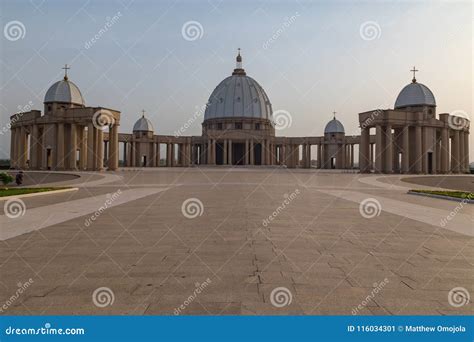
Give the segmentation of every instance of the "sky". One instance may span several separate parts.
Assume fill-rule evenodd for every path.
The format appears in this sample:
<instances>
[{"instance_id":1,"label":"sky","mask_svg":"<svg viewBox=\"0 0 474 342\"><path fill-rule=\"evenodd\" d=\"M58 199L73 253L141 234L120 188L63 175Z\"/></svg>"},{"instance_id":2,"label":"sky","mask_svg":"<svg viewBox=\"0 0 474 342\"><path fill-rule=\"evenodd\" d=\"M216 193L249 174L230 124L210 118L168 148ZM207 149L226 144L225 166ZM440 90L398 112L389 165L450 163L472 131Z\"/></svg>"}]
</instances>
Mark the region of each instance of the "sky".
<instances>
[{"instance_id":1,"label":"sky","mask_svg":"<svg viewBox=\"0 0 474 342\"><path fill-rule=\"evenodd\" d=\"M181 128L205 105L213 89L234 70L237 47L242 49L243 65L247 73L262 85L270 99L274 111L283 110L290 113L292 120L290 126L276 133L280 136L321 136L334 110L349 136L359 134L358 113L379 108L392 108L399 92L413 78L410 70L414 65L418 69L417 80L431 88L437 102L437 113L459 113L473 120L473 7L470 1L212 1L178 1L124 0L120 1L48 0L0 0L0 18L3 34L0 39L0 158L7 158L10 150L9 117L23 108L43 110L43 97L50 85L63 78L63 64L70 64L69 77L81 90L87 106L100 106L121 111L120 132L131 133L133 124L144 109L155 128L155 134L172 135ZM185 135L201 135L202 117L198 117L185 131ZM474 159L474 139L470 136L470 162Z\"/></svg>"}]
</instances>

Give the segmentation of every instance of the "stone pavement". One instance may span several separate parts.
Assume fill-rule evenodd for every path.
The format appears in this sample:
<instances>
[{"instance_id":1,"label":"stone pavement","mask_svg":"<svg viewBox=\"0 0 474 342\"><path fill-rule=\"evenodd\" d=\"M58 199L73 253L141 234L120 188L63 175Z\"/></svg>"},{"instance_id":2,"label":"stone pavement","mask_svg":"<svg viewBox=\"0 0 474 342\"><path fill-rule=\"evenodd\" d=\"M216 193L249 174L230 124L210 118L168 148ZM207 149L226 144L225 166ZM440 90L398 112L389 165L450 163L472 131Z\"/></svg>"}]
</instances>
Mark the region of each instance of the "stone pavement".
<instances>
[{"instance_id":1,"label":"stone pavement","mask_svg":"<svg viewBox=\"0 0 474 342\"><path fill-rule=\"evenodd\" d=\"M473 205L407 195L405 189L418 187L401 181L399 176L379 176L282 169L231 169L213 168L123 170L113 173L84 173L81 178L65 181L66 185L83 184L75 193L24 198L25 215L15 218L0 216L0 222L8 222L9 235L18 224L17 236L0 241L0 314L152 314L157 315L178 314L269 314L273 315L382 314L473 314L473 304L465 300L474 290L474 253L472 231ZM33 217L39 218L34 231L23 234L22 230ZM102 204L113 198L112 205ZM442 221L453 212L451 219ZM45 220L58 215L59 219Z\"/></svg>"}]
</instances>

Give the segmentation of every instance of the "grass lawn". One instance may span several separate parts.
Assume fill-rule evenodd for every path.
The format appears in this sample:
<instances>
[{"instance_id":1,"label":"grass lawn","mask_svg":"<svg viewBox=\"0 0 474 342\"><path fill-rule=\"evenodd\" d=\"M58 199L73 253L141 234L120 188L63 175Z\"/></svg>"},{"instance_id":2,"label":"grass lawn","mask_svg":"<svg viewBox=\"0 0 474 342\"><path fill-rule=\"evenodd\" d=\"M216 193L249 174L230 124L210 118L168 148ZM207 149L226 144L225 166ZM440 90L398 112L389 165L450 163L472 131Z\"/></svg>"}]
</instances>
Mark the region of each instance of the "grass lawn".
<instances>
[{"instance_id":1,"label":"grass lawn","mask_svg":"<svg viewBox=\"0 0 474 342\"><path fill-rule=\"evenodd\" d=\"M412 192L423 193L437 195L462 199L469 199L473 200L474 198L474 193L462 191L451 191L423 190L409 190Z\"/></svg>"},{"instance_id":2,"label":"grass lawn","mask_svg":"<svg viewBox=\"0 0 474 342\"><path fill-rule=\"evenodd\" d=\"M11 196L12 196L35 193L52 191L57 190L67 189L70 187L59 187L37 188L1 188L0 186L0 197Z\"/></svg>"}]
</instances>

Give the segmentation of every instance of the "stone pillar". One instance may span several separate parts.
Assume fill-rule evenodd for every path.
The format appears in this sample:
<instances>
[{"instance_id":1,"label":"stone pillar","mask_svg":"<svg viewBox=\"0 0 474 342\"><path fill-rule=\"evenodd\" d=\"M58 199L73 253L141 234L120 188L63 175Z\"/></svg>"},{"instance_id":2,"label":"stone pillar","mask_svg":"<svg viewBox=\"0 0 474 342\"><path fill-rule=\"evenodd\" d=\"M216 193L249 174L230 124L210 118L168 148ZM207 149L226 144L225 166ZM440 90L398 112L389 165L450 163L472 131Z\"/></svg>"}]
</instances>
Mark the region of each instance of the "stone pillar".
<instances>
[{"instance_id":1,"label":"stone pillar","mask_svg":"<svg viewBox=\"0 0 474 342\"><path fill-rule=\"evenodd\" d=\"M39 127L37 124L33 124L32 128L32 132L30 142L30 168L35 169L39 169L39 152L41 147L40 145L39 138L40 140L39 133Z\"/></svg>"},{"instance_id":2,"label":"stone pillar","mask_svg":"<svg viewBox=\"0 0 474 342\"><path fill-rule=\"evenodd\" d=\"M228 143L228 163L229 165L233 165L233 155L232 144L232 140L229 140Z\"/></svg>"},{"instance_id":3,"label":"stone pillar","mask_svg":"<svg viewBox=\"0 0 474 342\"><path fill-rule=\"evenodd\" d=\"M388 124L385 128L386 132L385 157L385 167L382 169L387 173L393 173L393 154L394 150L393 141L392 126Z\"/></svg>"},{"instance_id":4,"label":"stone pillar","mask_svg":"<svg viewBox=\"0 0 474 342\"><path fill-rule=\"evenodd\" d=\"M422 137L422 127L420 126L416 126L415 129L415 155L416 153L415 160L415 173L421 173L422 171L422 144L423 146Z\"/></svg>"},{"instance_id":5,"label":"stone pillar","mask_svg":"<svg viewBox=\"0 0 474 342\"><path fill-rule=\"evenodd\" d=\"M91 122L87 127L87 170L94 170L94 161L95 159L94 154L96 153L95 148L94 142L95 132L94 133L95 128Z\"/></svg>"},{"instance_id":6,"label":"stone pillar","mask_svg":"<svg viewBox=\"0 0 474 342\"><path fill-rule=\"evenodd\" d=\"M79 168L81 170L85 170L87 167L87 138L85 133L84 126L79 126L77 132L79 139L79 147L80 151Z\"/></svg>"},{"instance_id":7,"label":"stone pillar","mask_svg":"<svg viewBox=\"0 0 474 342\"><path fill-rule=\"evenodd\" d=\"M114 124L110 126L109 131L109 152L108 165L108 169L112 171L116 170L118 168L119 152L118 130L118 125Z\"/></svg>"},{"instance_id":8,"label":"stone pillar","mask_svg":"<svg viewBox=\"0 0 474 342\"><path fill-rule=\"evenodd\" d=\"M459 131L459 153L458 157L459 165L459 173L464 173L465 169L464 161L465 157L464 146L464 135L463 131Z\"/></svg>"},{"instance_id":9,"label":"stone pillar","mask_svg":"<svg viewBox=\"0 0 474 342\"><path fill-rule=\"evenodd\" d=\"M47 141L48 133L49 129L47 129L48 125L43 125L42 140L42 154L41 169L47 170L48 168L48 161L49 163L48 156ZM54 124L53 127L54 129Z\"/></svg>"},{"instance_id":10,"label":"stone pillar","mask_svg":"<svg viewBox=\"0 0 474 342\"><path fill-rule=\"evenodd\" d=\"M410 158L409 153L409 126L407 125L403 127L402 138L402 150L403 148L402 157L402 162L401 171L406 174L410 172L410 167L409 162Z\"/></svg>"},{"instance_id":11,"label":"stone pillar","mask_svg":"<svg viewBox=\"0 0 474 342\"><path fill-rule=\"evenodd\" d=\"M463 131L464 149L464 171L465 173L469 173L470 172L469 159L469 135L467 131L465 131L464 133Z\"/></svg>"},{"instance_id":12,"label":"stone pillar","mask_svg":"<svg viewBox=\"0 0 474 342\"><path fill-rule=\"evenodd\" d=\"M227 145L227 140L224 140L223 147L223 165L227 165L228 161L227 163L227 154L228 150Z\"/></svg>"},{"instance_id":13,"label":"stone pillar","mask_svg":"<svg viewBox=\"0 0 474 342\"><path fill-rule=\"evenodd\" d=\"M249 141L247 138L245 141L245 146L244 161L243 165L248 165L249 163L250 156L249 145Z\"/></svg>"},{"instance_id":14,"label":"stone pillar","mask_svg":"<svg viewBox=\"0 0 474 342\"><path fill-rule=\"evenodd\" d=\"M175 145L176 144L172 143L170 145L170 166L174 167L175 165L176 160L175 159Z\"/></svg>"},{"instance_id":15,"label":"stone pillar","mask_svg":"<svg viewBox=\"0 0 474 342\"><path fill-rule=\"evenodd\" d=\"M383 144L383 136L382 126L377 124L376 129L376 142L375 163L375 172L379 173L383 171L383 154L384 148L382 144Z\"/></svg>"},{"instance_id":16,"label":"stone pillar","mask_svg":"<svg viewBox=\"0 0 474 342\"><path fill-rule=\"evenodd\" d=\"M11 128L10 133L11 131L10 148L10 166L11 168L15 168L17 164L16 150L15 147L17 146L16 141L16 128Z\"/></svg>"},{"instance_id":17,"label":"stone pillar","mask_svg":"<svg viewBox=\"0 0 474 342\"><path fill-rule=\"evenodd\" d=\"M69 163L68 168L72 170L76 170L77 168L76 155L77 157L77 128L76 124L72 123L70 126L70 142L69 147L70 145L70 150L68 154L69 158L68 157Z\"/></svg>"},{"instance_id":18,"label":"stone pillar","mask_svg":"<svg viewBox=\"0 0 474 342\"><path fill-rule=\"evenodd\" d=\"M251 139L250 144L250 165L255 165L255 161L254 146L254 141L255 140Z\"/></svg>"},{"instance_id":19,"label":"stone pillar","mask_svg":"<svg viewBox=\"0 0 474 342\"><path fill-rule=\"evenodd\" d=\"M368 127L364 127L362 128L361 129L361 134L359 148L359 168L361 173L366 173L370 172L371 167L370 166L370 157L371 159L370 152L370 130Z\"/></svg>"},{"instance_id":20,"label":"stone pillar","mask_svg":"<svg viewBox=\"0 0 474 342\"><path fill-rule=\"evenodd\" d=\"M459 154L460 150L459 146L460 142L460 131L458 130L454 130L454 138L452 142L452 151L451 164L452 172L455 173L459 173L460 170L459 165L460 165L459 160Z\"/></svg>"},{"instance_id":21,"label":"stone pillar","mask_svg":"<svg viewBox=\"0 0 474 342\"><path fill-rule=\"evenodd\" d=\"M161 159L160 155L161 151L161 146L159 142L157 142L156 145L156 166L159 167L160 167L160 159Z\"/></svg>"},{"instance_id":22,"label":"stone pillar","mask_svg":"<svg viewBox=\"0 0 474 342\"><path fill-rule=\"evenodd\" d=\"M100 171L103 170L104 151L104 147L103 130L101 129L97 129L97 154L96 165L96 169Z\"/></svg>"},{"instance_id":23,"label":"stone pillar","mask_svg":"<svg viewBox=\"0 0 474 342\"><path fill-rule=\"evenodd\" d=\"M57 146L57 150L56 152L57 156L56 162L56 169L61 170L65 169L65 157L64 150L65 146L64 141L65 143L64 134L64 123L58 123L57 126L58 130L57 131L57 143L56 141Z\"/></svg>"}]
</instances>

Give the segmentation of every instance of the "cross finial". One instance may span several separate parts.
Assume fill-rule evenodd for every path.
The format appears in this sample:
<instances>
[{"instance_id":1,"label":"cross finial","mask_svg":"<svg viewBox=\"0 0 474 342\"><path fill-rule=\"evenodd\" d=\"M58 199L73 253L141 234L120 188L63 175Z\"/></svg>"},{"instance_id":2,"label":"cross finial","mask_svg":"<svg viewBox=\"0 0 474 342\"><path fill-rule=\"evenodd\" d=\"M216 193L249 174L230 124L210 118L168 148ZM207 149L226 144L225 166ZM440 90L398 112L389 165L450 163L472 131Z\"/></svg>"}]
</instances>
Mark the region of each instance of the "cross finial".
<instances>
[{"instance_id":1,"label":"cross finial","mask_svg":"<svg viewBox=\"0 0 474 342\"><path fill-rule=\"evenodd\" d=\"M413 77L412 82L415 83L416 81L416 76L415 78L416 72L420 71L416 69L414 65L413 67L414 68L409 71L413 72Z\"/></svg>"},{"instance_id":2,"label":"cross finial","mask_svg":"<svg viewBox=\"0 0 474 342\"><path fill-rule=\"evenodd\" d=\"M142 113L142 117L146 116L145 115L145 111L143 108Z\"/></svg>"},{"instance_id":3,"label":"cross finial","mask_svg":"<svg viewBox=\"0 0 474 342\"><path fill-rule=\"evenodd\" d=\"M333 119L335 119L336 115L337 112L335 111L333 111Z\"/></svg>"},{"instance_id":4,"label":"cross finial","mask_svg":"<svg viewBox=\"0 0 474 342\"><path fill-rule=\"evenodd\" d=\"M65 74L64 79L67 80L68 78L67 74L67 70L71 69L70 68L70 65L69 67L66 63L65 66L61 69L63 69L65 70Z\"/></svg>"}]
</instances>

